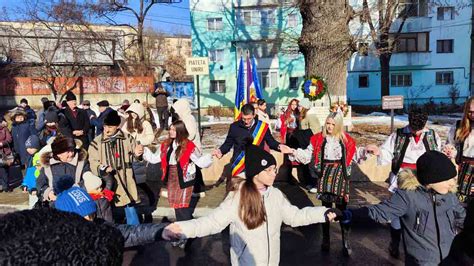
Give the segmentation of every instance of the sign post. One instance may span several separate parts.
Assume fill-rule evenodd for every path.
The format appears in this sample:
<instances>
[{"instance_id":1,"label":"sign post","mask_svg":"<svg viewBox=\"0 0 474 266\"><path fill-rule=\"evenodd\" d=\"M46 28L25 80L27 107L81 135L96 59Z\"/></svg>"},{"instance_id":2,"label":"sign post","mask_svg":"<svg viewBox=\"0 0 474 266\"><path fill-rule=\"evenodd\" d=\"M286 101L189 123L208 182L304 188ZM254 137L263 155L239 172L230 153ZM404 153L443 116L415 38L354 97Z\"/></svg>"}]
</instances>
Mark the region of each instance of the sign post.
<instances>
[{"instance_id":1,"label":"sign post","mask_svg":"<svg viewBox=\"0 0 474 266\"><path fill-rule=\"evenodd\" d=\"M394 110L397 109L403 109L404 105L404 97L400 95L395 95L393 96L383 96L382 99L382 109L385 110L391 110L391 133L393 133L394 127Z\"/></svg>"},{"instance_id":2,"label":"sign post","mask_svg":"<svg viewBox=\"0 0 474 266\"><path fill-rule=\"evenodd\" d=\"M186 75L195 75L197 84L196 85L197 98L198 118L198 127L199 131L198 134L202 135L201 134L201 128L200 95L200 85L199 76L202 75L208 75L209 73L209 65L208 58L206 57L192 57L190 58L186 58Z\"/></svg>"}]
</instances>

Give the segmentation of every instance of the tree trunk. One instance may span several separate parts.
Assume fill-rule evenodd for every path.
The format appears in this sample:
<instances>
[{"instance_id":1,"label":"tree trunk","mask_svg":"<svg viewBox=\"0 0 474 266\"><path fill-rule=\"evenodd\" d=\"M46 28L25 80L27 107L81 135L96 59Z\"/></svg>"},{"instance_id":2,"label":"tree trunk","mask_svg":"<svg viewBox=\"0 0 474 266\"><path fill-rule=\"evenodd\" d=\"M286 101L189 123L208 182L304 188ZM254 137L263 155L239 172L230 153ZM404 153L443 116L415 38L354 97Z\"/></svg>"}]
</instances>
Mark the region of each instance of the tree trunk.
<instances>
[{"instance_id":1,"label":"tree trunk","mask_svg":"<svg viewBox=\"0 0 474 266\"><path fill-rule=\"evenodd\" d=\"M302 0L300 3L300 11L303 21L303 27L298 43L300 50L304 56L305 60L305 70L306 78L313 75L323 77L327 82L330 95L334 100L334 96L346 97L347 73L347 62L351 53L351 37L348 25L348 19L351 14L352 10L345 0L337 0L333 3L329 4L323 4L310 0Z\"/></svg>"},{"instance_id":2,"label":"tree trunk","mask_svg":"<svg viewBox=\"0 0 474 266\"><path fill-rule=\"evenodd\" d=\"M386 53L379 55L379 59L381 70L381 96L385 96L390 95L390 61L391 55L389 54L384 54Z\"/></svg>"}]
</instances>

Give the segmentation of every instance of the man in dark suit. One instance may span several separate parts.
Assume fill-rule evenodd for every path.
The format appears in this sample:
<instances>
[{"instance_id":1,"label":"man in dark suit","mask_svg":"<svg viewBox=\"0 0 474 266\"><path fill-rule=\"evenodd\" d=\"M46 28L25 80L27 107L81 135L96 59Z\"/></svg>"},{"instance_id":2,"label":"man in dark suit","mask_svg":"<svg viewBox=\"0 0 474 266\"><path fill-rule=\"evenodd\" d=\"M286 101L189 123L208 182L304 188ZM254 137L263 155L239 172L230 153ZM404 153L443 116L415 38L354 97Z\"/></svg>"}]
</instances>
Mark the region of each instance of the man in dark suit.
<instances>
[{"instance_id":1,"label":"man in dark suit","mask_svg":"<svg viewBox=\"0 0 474 266\"><path fill-rule=\"evenodd\" d=\"M86 111L78 108L77 105L77 98L71 90L66 93L66 106L63 112L68 122L72 132L72 134L75 139L79 139L83 143L83 147L87 150L90 142L87 133L89 132L90 124L90 120Z\"/></svg>"}]
</instances>

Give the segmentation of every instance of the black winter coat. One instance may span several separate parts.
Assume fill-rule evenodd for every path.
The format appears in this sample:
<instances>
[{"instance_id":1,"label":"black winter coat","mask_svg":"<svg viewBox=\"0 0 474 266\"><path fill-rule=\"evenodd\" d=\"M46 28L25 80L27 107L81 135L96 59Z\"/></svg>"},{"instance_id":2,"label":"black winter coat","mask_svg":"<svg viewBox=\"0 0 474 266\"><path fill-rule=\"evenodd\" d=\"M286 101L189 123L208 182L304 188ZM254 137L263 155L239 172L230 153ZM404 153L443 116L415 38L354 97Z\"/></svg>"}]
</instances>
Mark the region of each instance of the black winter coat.
<instances>
[{"instance_id":1,"label":"black winter coat","mask_svg":"<svg viewBox=\"0 0 474 266\"><path fill-rule=\"evenodd\" d=\"M71 132L75 130L83 130L84 134L83 135L79 137L73 136L73 137L82 141L83 145L83 147L87 150L90 142L87 134L89 130L90 126L90 120L88 116L86 111L82 110L83 109L76 108L77 112L77 116L74 116L72 110L68 107L65 108L63 112L68 121Z\"/></svg>"},{"instance_id":2,"label":"black winter coat","mask_svg":"<svg viewBox=\"0 0 474 266\"><path fill-rule=\"evenodd\" d=\"M105 118L113 109L109 107L108 107L101 113L100 113L98 117L93 119L90 121L91 125L95 127L96 129L95 136L99 136L103 131L103 123Z\"/></svg>"},{"instance_id":3,"label":"black winter coat","mask_svg":"<svg viewBox=\"0 0 474 266\"><path fill-rule=\"evenodd\" d=\"M38 192L38 198L40 201L44 201L49 193L53 189L49 185L49 179L45 172L45 167L50 167L52 174L54 184L54 178L59 177L65 175L71 175L75 180L76 176L76 169L79 161L84 161L84 165L81 176L80 181L78 185L83 187L83 182L82 175L86 172L91 171L89 162L87 160L87 152L84 150L80 150L82 151L77 152L74 158L71 162L67 163L59 161L54 159L51 152L45 153L41 155L41 163L43 167L40 171L40 173L36 181L36 185Z\"/></svg>"},{"instance_id":4,"label":"black winter coat","mask_svg":"<svg viewBox=\"0 0 474 266\"><path fill-rule=\"evenodd\" d=\"M133 225L117 224L109 223L104 220L100 219L95 219L94 223L100 224L104 224L112 226L116 228L121 232L123 236L125 241L124 246L125 248L143 245L155 242L156 241L162 240L162 231L168 224L164 223L156 224L142 224L134 226Z\"/></svg>"},{"instance_id":5,"label":"black winter coat","mask_svg":"<svg viewBox=\"0 0 474 266\"><path fill-rule=\"evenodd\" d=\"M223 155L229 152L232 147L233 149L233 155L231 161L232 164L242 150L244 151L247 139L252 138L252 134L257 124L258 120L254 119L254 124L249 128L245 126L242 120L237 121L231 124L226 138L224 144L219 148ZM280 143L274 139L271 133L268 129L263 140L260 145L260 148L264 148L265 141L272 150L280 151L278 147Z\"/></svg>"}]
</instances>

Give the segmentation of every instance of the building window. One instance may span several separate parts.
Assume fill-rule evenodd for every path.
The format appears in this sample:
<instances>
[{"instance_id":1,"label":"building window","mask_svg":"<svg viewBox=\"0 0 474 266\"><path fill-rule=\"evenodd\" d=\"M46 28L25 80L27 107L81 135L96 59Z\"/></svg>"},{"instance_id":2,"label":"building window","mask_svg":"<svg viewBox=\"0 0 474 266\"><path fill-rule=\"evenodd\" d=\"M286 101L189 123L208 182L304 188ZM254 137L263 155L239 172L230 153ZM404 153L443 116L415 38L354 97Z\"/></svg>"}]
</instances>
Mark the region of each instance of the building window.
<instances>
[{"instance_id":1,"label":"building window","mask_svg":"<svg viewBox=\"0 0 474 266\"><path fill-rule=\"evenodd\" d=\"M211 80L210 83L210 92L213 93L224 93L225 91L225 80Z\"/></svg>"},{"instance_id":2,"label":"building window","mask_svg":"<svg viewBox=\"0 0 474 266\"><path fill-rule=\"evenodd\" d=\"M260 12L261 20L261 24L265 26L269 26L274 24L275 22L274 9L269 9L265 10L261 10Z\"/></svg>"},{"instance_id":3,"label":"building window","mask_svg":"<svg viewBox=\"0 0 474 266\"><path fill-rule=\"evenodd\" d=\"M216 50L209 50L209 60L212 62L221 62L223 61L223 57L224 51L223 49L218 49Z\"/></svg>"},{"instance_id":4,"label":"building window","mask_svg":"<svg viewBox=\"0 0 474 266\"><path fill-rule=\"evenodd\" d=\"M399 53L408 52L427 52L429 49L429 36L427 32L422 32L420 33L407 33L399 34L395 42L395 52Z\"/></svg>"},{"instance_id":5,"label":"building window","mask_svg":"<svg viewBox=\"0 0 474 266\"><path fill-rule=\"evenodd\" d=\"M240 47L238 49L238 54L246 54L247 50L249 51L251 56L256 56L254 57L258 59L261 58L272 58L276 57L278 48L275 44L277 43L269 42L253 42L255 43L244 44Z\"/></svg>"},{"instance_id":6,"label":"building window","mask_svg":"<svg viewBox=\"0 0 474 266\"><path fill-rule=\"evenodd\" d=\"M293 13L288 15L288 27L293 27L291 28L297 27L298 23L298 18L297 14Z\"/></svg>"},{"instance_id":7,"label":"building window","mask_svg":"<svg viewBox=\"0 0 474 266\"><path fill-rule=\"evenodd\" d=\"M266 89L269 88L274 88L278 87L278 75L276 71L264 72L263 71L259 73L260 75L260 79L262 83L262 88Z\"/></svg>"},{"instance_id":8,"label":"building window","mask_svg":"<svg viewBox=\"0 0 474 266\"><path fill-rule=\"evenodd\" d=\"M453 20L454 18L454 7L438 7L437 10L437 20Z\"/></svg>"},{"instance_id":9,"label":"building window","mask_svg":"<svg viewBox=\"0 0 474 266\"><path fill-rule=\"evenodd\" d=\"M207 27L209 31L218 31L222 30L223 25L222 22L222 18L208 18L207 21Z\"/></svg>"},{"instance_id":10,"label":"building window","mask_svg":"<svg viewBox=\"0 0 474 266\"><path fill-rule=\"evenodd\" d=\"M240 23L249 26L256 25L260 25L261 21L261 15L259 10L242 10L240 13Z\"/></svg>"},{"instance_id":11,"label":"building window","mask_svg":"<svg viewBox=\"0 0 474 266\"><path fill-rule=\"evenodd\" d=\"M360 74L362 75L359 75L358 83L358 87L361 88L368 88L369 86L369 76L365 74Z\"/></svg>"},{"instance_id":12,"label":"building window","mask_svg":"<svg viewBox=\"0 0 474 266\"><path fill-rule=\"evenodd\" d=\"M439 72L436 72L436 85L452 85L454 82L453 76L453 72L451 71L443 71Z\"/></svg>"},{"instance_id":13,"label":"building window","mask_svg":"<svg viewBox=\"0 0 474 266\"><path fill-rule=\"evenodd\" d=\"M394 87L407 87L412 86L412 77L411 73L406 73L402 74L391 74L391 86Z\"/></svg>"},{"instance_id":14,"label":"building window","mask_svg":"<svg viewBox=\"0 0 474 266\"><path fill-rule=\"evenodd\" d=\"M292 90L297 90L298 88L298 77L290 77L289 80L289 89Z\"/></svg>"},{"instance_id":15,"label":"building window","mask_svg":"<svg viewBox=\"0 0 474 266\"><path fill-rule=\"evenodd\" d=\"M428 14L428 0L399 0L398 3L398 8L397 12L399 17L408 17L427 16Z\"/></svg>"},{"instance_id":16,"label":"building window","mask_svg":"<svg viewBox=\"0 0 474 266\"><path fill-rule=\"evenodd\" d=\"M452 39L450 40L437 40L437 53L453 53L453 41Z\"/></svg>"}]
</instances>

